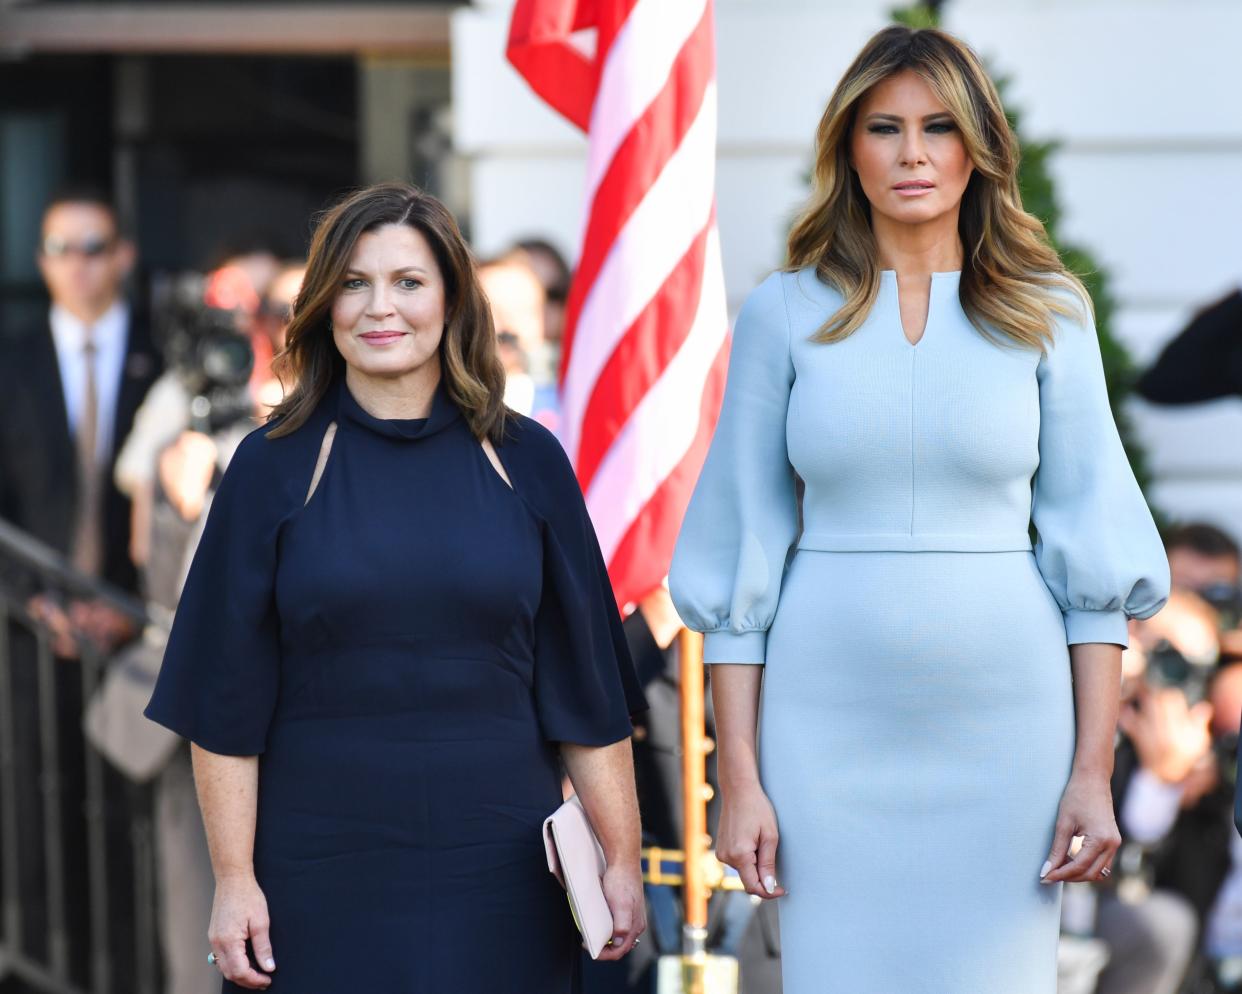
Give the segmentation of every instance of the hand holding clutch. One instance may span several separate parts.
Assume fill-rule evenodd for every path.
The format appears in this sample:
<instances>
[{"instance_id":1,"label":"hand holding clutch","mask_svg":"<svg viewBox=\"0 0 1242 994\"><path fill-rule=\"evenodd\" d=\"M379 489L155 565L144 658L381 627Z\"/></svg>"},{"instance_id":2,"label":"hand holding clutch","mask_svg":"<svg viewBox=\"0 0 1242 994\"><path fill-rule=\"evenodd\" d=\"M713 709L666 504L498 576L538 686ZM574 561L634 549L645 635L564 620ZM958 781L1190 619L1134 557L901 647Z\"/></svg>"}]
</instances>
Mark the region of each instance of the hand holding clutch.
<instances>
[{"instance_id":1,"label":"hand holding clutch","mask_svg":"<svg viewBox=\"0 0 1242 994\"><path fill-rule=\"evenodd\" d=\"M543 834L549 869L566 890L572 914L583 939L583 945L593 959L597 959L612 937L613 918L601 883L607 866L602 848L591 826L584 809L575 794L544 821Z\"/></svg>"}]
</instances>

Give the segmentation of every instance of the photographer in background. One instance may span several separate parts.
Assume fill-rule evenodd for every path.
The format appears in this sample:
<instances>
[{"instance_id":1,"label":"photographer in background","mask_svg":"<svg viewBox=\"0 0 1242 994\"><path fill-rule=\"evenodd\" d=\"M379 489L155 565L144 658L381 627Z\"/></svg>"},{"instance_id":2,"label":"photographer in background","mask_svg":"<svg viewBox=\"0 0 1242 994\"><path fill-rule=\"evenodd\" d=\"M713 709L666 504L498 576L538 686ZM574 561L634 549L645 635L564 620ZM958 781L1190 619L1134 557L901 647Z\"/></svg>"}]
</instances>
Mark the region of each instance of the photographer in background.
<instances>
[{"instance_id":1,"label":"photographer in background","mask_svg":"<svg viewBox=\"0 0 1242 994\"><path fill-rule=\"evenodd\" d=\"M1187 991L1202 994L1242 990L1242 841L1232 823L1238 725L1242 706L1242 665L1219 661L1221 616L1201 595L1176 583L1168 603L1155 617L1131 624L1131 649L1127 651L1113 790L1123 842L1116 864L1115 888L1101 893L1097 933L1110 944L1113 956L1100 978L1099 994ZM1227 546L1200 543L1195 526L1175 532L1169 541L1169 557L1182 584L1219 581L1221 574L1207 568L1216 559L1228 560Z\"/></svg>"},{"instance_id":2,"label":"photographer in background","mask_svg":"<svg viewBox=\"0 0 1242 994\"><path fill-rule=\"evenodd\" d=\"M117 460L116 485L133 499L132 556L135 564L145 564L150 553L151 520L157 475L164 494L187 522L197 518L217 464L225 465L234 445L278 403L283 392L271 369L272 358L283 348L284 336L304 271L302 262L285 264L266 285L262 296L251 284L248 269L232 259L204 279L183 276L166 290L161 308L163 337L170 367L149 392L135 418L134 427Z\"/></svg>"},{"instance_id":3,"label":"photographer in background","mask_svg":"<svg viewBox=\"0 0 1242 994\"><path fill-rule=\"evenodd\" d=\"M1151 618L1129 623L1130 646L1123 654L1122 698L1112 791L1122 841L1110 885L1097 885L1098 903L1094 933L1109 946L1109 959L1098 979L1096 994L1173 994L1179 990L1197 945L1202 913L1181 887L1155 875L1155 858L1179 811L1183 783L1211 761L1209 723L1212 708L1204 698L1207 679L1217 659L1216 618L1210 607L1194 593L1174 588L1165 608Z\"/></svg>"},{"instance_id":4,"label":"photographer in background","mask_svg":"<svg viewBox=\"0 0 1242 994\"><path fill-rule=\"evenodd\" d=\"M1228 660L1242 659L1242 554L1236 541L1221 529L1209 524L1196 522L1177 527L1168 534L1166 542L1173 586L1196 591L1217 610L1219 617L1221 657Z\"/></svg>"},{"instance_id":5,"label":"photographer in background","mask_svg":"<svg viewBox=\"0 0 1242 994\"><path fill-rule=\"evenodd\" d=\"M183 277L170 286L159 312L169 368L145 401L118 464L117 483L134 493L136 558L142 563L144 592L151 616L165 624L152 626L126 656L127 670L146 674L150 680L105 686L94 714L101 749L136 781L154 779L159 919L166 974L165 994L216 994L220 975L202 956L202 940L208 929L214 884L186 746L177 736L141 716L163 656L163 635L177 605L188 566L198 542L214 488L238 444L281 399L280 385L271 372L271 359L280 351L304 270L300 264L287 266L270 281L262 298L255 294L243 268L226 266L205 278Z\"/></svg>"}]
</instances>

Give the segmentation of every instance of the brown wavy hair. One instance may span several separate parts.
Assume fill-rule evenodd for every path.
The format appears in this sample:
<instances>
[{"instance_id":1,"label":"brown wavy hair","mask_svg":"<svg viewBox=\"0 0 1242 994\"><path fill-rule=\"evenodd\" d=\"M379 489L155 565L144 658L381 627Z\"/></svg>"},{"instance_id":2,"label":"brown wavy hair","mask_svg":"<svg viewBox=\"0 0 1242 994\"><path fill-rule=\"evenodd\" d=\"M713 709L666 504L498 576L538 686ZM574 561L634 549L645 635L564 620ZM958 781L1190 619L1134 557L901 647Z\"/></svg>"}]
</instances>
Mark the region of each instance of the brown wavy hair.
<instances>
[{"instance_id":1,"label":"brown wavy hair","mask_svg":"<svg viewBox=\"0 0 1242 994\"><path fill-rule=\"evenodd\" d=\"M357 242L363 234L390 224L408 225L426 237L445 284L445 326L439 348L442 372L450 398L461 410L474 435L500 445L509 413L503 402L505 376L497 354L491 310L479 283L475 261L451 212L436 198L409 184L387 182L355 191L321 216L312 239L304 281L295 302L284 348L273 364L288 393L270 416L282 420L268 435L275 438L296 431L308 418L338 376L344 375L344 361L334 343L330 322L331 308L343 282Z\"/></svg>"},{"instance_id":2,"label":"brown wavy hair","mask_svg":"<svg viewBox=\"0 0 1242 994\"><path fill-rule=\"evenodd\" d=\"M975 327L990 340L1042 349L1053 337L1056 313L1081 320L1094 315L1091 300L1079 278L1065 268L1039 219L1023 209L1018 182L1019 148L996 89L976 54L962 41L939 29L892 26L874 35L846 71L829 100L818 127L812 194L788 236L787 272L813 265L820 279L843 294L844 303L811 338L819 342L839 342L861 326L874 304L881 284L878 253L871 225L871 207L849 159L850 141L861 100L878 82L909 69L923 78L954 120L974 167L963 196L958 225L964 256L959 289L962 308Z\"/></svg>"}]
</instances>

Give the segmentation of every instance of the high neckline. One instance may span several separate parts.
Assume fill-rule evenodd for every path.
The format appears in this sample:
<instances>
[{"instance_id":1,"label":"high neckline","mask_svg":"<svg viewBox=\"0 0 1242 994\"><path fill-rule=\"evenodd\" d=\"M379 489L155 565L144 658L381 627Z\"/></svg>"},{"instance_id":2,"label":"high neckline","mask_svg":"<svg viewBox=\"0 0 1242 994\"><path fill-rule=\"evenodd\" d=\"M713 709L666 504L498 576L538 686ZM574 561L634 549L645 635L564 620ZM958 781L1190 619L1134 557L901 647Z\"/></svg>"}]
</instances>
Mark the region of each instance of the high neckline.
<instances>
[{"instance_id":1,"label":"high neckline","mask_svg":"<svg viewBox=\"0 0 1242 994\"><path fill-rule=\"evenodd\" d=\"M435 434L461 417L460 411L449 395L442 376L433 396L430 415L426 418L408 419L381 419L370 414L360 405L350 390L343 375L339 381L339 412L342 417L364 428L382 436L398 440L411 441L419 440Z\"/></svg>"}]
</instances>

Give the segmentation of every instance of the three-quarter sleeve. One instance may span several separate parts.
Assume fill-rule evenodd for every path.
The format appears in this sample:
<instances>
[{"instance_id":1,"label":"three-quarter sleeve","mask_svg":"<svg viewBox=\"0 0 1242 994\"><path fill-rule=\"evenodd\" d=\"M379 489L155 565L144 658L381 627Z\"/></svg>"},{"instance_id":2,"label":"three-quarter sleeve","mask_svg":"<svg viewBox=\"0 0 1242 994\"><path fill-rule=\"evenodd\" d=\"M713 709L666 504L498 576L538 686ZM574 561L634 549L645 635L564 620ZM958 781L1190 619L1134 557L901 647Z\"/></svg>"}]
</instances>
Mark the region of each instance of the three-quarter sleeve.
<instances>
[{"instance_id":1,"label":"three-quarter sleeve","mask_svg":"<svg viewBox=\"0 0 1242 994\"><path fill-rule=\"evenodd\" d=\"M1098 338L1093 322L1060 318L1057 323L1054 343L1048 346L1037 368L1040 414L1038 467L1033 480L1032 520L1038 533L1035 555L1039 571L1062 612L1069 644L1097 642L1128 646L1127 617L1147 618L1162 607L1169 593L1169 567L1161 539L1126 456L1109 405Z\"/></svg>"},{"instance_id":2,"label":"three-quarter sleeve","mask_svg":"<svg viewBox=\"0 0 1242 994\"><path fill-rule=\"evenodd\" d=\"M706 663L765 663L767 631L774 618L788 553L797 533L795 478L788 456L785 425L794 376L782 272L772 274L749 295L735 323L726 389L715 434L681 528L670 571L670 589L677 611L688 628L705 633L704 656Z\"/></svg>"},{"instance_id":3,"label":"three-quarter sleeve","mask_svg":"<svg viewBox=\"0 0 1242 994\"><path fill-rule=\"evenodd\" d=\"M279 687L280 656L279 629L274 593L282 487L273 486L266 448L271 445L260 430L248 436L239 446L215 493L177 608L159 676L145 715L211 752L230 755L255 755L263 753Z\"/></svg>"},{"instance_id":4,"label":"three-quarter sleeve","mask_svg":"<svg viewBox=\"0 0 1242 994\"><path fill-rule=\"evenodd\" d=\"M546 740L587 745L607 745L630 737L633 728L630 716L648 708L631 657L607 570L576 476L563 449L547 429L528 418L519 419L517 445L504 444L499 451L517 491L539 520L542 534L543 580L540 601L534 620L534 699L541 730Z\"/></svg>"}]
</instances>

